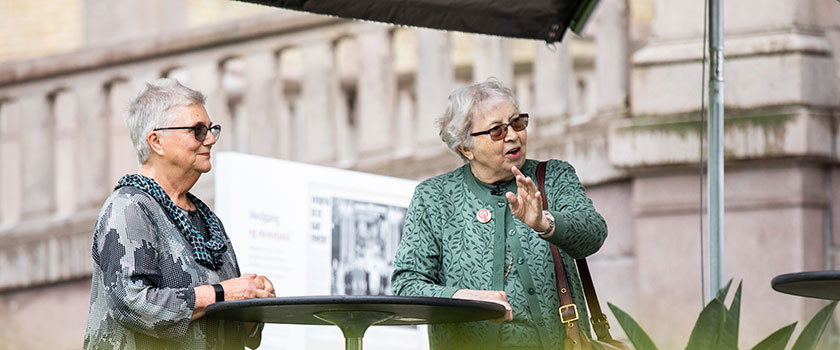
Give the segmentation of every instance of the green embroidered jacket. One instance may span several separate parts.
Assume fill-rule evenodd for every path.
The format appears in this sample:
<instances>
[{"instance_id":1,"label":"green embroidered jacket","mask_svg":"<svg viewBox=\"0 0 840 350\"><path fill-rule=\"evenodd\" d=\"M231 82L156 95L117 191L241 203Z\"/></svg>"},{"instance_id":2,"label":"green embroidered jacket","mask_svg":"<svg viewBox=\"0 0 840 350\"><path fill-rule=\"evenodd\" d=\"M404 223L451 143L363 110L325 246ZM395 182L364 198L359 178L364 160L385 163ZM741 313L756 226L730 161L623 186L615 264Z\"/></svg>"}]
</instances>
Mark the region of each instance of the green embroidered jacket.
<instances>
[{"instance_id":1,"label":"green embroidered jacket","mask_svg":"<svg viewBox=\"0 0 840 350\"><path fill-rule=\"evenodd\" d=\"M555 233L549 240L542 239L529 227L514 217L504 196L506 191L517 192L515 180L495 185L484 184L474 177L468 164L460 168L424 181L417 186L407 213L404 231L395 259L392 286L395 295L411 296L450 297L459 289L504 290L513 311L513 321L499 325L486 321L452 324L430 325L429 330L430 349L486 349L511 348L562 349L565 328L560 321L558 310L560 304L549 243L559 247L570 283L572 297L580 313L580 324L588 335L588 316L574 259L588 256L599 250L607 236L607 227L603 218L594 208L571 165L563 161L551 160L547 166L545 186L551 211L556 221ZM536 181L535 171L538 161L527 160L520 171ZM491 212L490 220L484 223L478 220L477 214L482 208Z\"/></svg>"}]
</instances>

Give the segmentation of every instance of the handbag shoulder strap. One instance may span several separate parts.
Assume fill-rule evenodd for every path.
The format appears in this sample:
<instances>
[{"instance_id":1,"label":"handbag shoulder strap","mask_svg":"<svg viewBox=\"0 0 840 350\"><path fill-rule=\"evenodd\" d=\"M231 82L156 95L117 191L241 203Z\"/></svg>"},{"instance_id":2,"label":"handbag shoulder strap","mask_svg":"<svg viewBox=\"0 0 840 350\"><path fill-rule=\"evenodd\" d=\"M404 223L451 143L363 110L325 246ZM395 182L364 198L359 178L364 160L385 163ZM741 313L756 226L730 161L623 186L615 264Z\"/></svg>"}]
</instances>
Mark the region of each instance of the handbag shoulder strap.
<instances>
[{"instance_id":1,"label":"handbag shoulder strap","mask_svg":"<svg viewBox=\"0 0 840 350\"><path fill-rule=\"evenodd\" d=\"M589 268L586 259L575 259L588 308L591 314L591 321L594 330L599 340L612 339L609 333L609 326L606 315L601 310ZM556 273L558 288L562 306L560 311L562 319L563 312L562 308L571 303L571 298L569 293L568 281L558 249L555 245L550 245ZM540 162L536 170L536 175L540 192L542 195L544 209L548 210L547 192L545 190L545 180L547 161ZM564 300L564 295L568 298L569 302ZM562 292L565 289L566 293Z\"/></svg>"},{"instance_id":2,"label":"handbag shoulder strap","mask_svg":"<svg viewBox=\"0 0 840 350\"><path fill-rule=\"evenodd\" d=\"M573 341L574 349L580 348L579 331L579 313L575 304L571 296L571 288L569 287L568 278L565 271L564 264L558 248L552 244L548 244L553 260L557 287L557 291L561 305L558 311L562 322L566 328L566 335ZM545 175L546 162L542 162L538 165L537 172L537 179L542 195L544 209L548 207L543 184Z\"/></svg>"}]
</instances>

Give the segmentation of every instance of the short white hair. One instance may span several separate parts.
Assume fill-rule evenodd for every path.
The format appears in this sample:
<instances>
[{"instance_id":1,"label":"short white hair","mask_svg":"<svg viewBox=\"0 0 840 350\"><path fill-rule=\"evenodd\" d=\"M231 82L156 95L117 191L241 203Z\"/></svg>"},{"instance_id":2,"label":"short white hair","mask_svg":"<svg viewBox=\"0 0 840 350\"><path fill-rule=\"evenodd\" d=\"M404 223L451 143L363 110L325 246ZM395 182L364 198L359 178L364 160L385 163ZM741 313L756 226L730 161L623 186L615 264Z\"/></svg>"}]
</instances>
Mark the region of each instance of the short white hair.
<instances>
[{"instance_id":1,"label":"short white hair","mask_svg":"<svg viewBox=\"0 0 840 350\"><path fill-rule=\"evenodd\" d=\"M504 86L498 79L492 77L483 82L460 88L450 94L445 112L436 122L439 129L439 134L443 142L465 162L469 160L459 151L457 147L473 147L474 143L471 135L474 118L484 109L486 102L494 102L499 98L507 99L518 111L518 104L511 89Z\"/></svg>"},{"instance_id":2,"label":"short white hair","mask_svg":"<svg viewBox=\"0 0 840 350\"><path fill-rule=\"evenodd\" d=\"M148 158L150 150L146 137L154 129L160 127L169 127L168 123L175 119L172 110L176 107L194 105L204 106L206 98L204 94L180 84L176 79L162 78L146 84L145 87L131 100L129 108L125 115L125 119L138 159L141 164L145 163Z\"/></svg>"}]
</instances>

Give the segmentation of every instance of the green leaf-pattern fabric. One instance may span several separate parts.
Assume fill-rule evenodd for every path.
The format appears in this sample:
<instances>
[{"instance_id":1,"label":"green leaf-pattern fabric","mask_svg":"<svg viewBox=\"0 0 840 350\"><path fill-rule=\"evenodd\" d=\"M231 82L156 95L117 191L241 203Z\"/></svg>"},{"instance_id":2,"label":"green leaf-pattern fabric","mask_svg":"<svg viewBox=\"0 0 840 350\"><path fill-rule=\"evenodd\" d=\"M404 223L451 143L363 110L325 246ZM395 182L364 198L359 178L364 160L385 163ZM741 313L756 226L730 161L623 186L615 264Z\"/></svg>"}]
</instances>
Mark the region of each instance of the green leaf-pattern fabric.
<instances>
[{"instance_id":1,"label":"green leaf-pattern fabric","mask_svg":"<svg viewBox=\"0 0 840 350\"><path fill-rule=\"evenodd\" d=\"M594 208L572 166L566 162L551 159L547 167L545 185L551 210L557 225L550 242L541 238L529 227L513 217L503 194L494 195L489 191L495 187L516 193L516 185L514 180L494 186L483 184L474 177L468 165L424 181L417 186L407 213L403 236L396 254L392 285L395 295L412 296L451 297L459 289L504 290L513 309L514 320L500 325L485 321L456 324L430 325L429 332L431 349L481 349L508 348L561 349L565 330L557 311L560 307L549 244L555 244L560 248L574 301L580 312L580 324L589 335L588 316L574 259L588 256L599 250L607 236L607 227L603 218ZM521 171L534 180L537 161L527 160ZM491 211L491 221L482 224L475 215L481 208ZM519 244L510 245L511 239L517 239ZM510 274L503 277L510 264Z\"/></svg>"}]
</instances>

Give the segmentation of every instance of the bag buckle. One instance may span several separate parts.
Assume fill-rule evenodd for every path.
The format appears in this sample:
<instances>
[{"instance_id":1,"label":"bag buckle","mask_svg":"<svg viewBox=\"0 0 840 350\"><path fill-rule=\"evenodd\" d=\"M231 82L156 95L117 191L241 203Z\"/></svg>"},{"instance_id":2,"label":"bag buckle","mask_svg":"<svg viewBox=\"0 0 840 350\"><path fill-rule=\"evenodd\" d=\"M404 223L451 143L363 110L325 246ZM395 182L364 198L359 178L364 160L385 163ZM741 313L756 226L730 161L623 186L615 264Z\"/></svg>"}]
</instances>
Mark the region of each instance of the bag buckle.
<instances>
[{"instance_id":1,"label":"bag buckle","mask_svg":"<svg viewBox=\"0 0 840 350\"><path fill-rule=\"evenodd\" d=\"M579 320L577 305L573 303L574 304L564 305L559 308L559 312L562 324L568 323Z\"/></svg>"},{"instance_id":2,"label":"bag buckle","mask_svg":"<svg viewBox=\"0 0 840 350\"><path fill-rule=\"evenodd\" d=\"M605 338L611 337L609 333L609 329L611 328L606 315L602 313L600 316L592 316L591 321L592 327L598 339L601 340Z\"/></svg>"},{"instance_id":3,"label":"bag buckle","mask_svg":"<svg viewBox=\"0 0 840 350\"><path fill-rule=\"evenodd\" d=\"M595 316L591 317L591 322L593 326L597 328L601 325L604 325L608 330L610 327L610 325L606 315L604 314L599 315L601 316Z\"/></svg>"}]
</instances>

